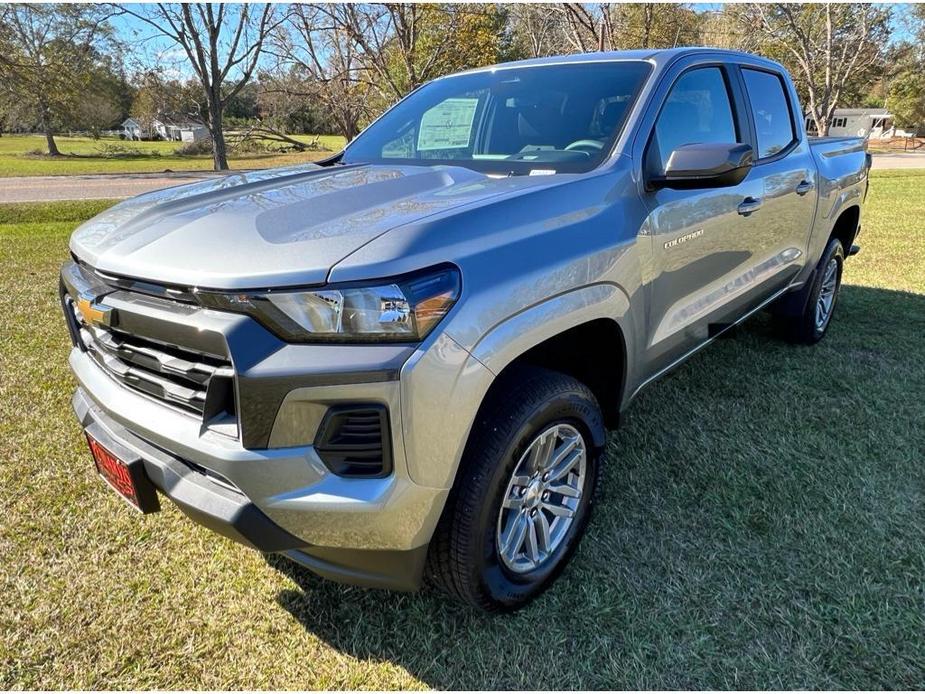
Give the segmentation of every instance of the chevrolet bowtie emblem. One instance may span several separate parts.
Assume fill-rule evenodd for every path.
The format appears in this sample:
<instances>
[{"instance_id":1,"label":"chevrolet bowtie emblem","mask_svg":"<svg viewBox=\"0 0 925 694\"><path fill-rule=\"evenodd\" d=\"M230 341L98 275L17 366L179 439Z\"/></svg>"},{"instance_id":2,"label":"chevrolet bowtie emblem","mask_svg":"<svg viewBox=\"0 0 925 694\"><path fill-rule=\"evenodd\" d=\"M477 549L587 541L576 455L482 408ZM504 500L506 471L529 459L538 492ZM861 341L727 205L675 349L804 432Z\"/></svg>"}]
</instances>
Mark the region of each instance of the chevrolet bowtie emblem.
<instances>
[{"instance_id":1,"label":"chevrolet bowtie emblem","mask_svg":"<svg viewBox=\"0 0 925 694\"><path fill-rule=\"evenodd\" d=\"M81 296L76 300L77 307L86 322L91 325L110 325L112 308L103 304L96 303L93 297Z\"/></svg>"}]
</instances>

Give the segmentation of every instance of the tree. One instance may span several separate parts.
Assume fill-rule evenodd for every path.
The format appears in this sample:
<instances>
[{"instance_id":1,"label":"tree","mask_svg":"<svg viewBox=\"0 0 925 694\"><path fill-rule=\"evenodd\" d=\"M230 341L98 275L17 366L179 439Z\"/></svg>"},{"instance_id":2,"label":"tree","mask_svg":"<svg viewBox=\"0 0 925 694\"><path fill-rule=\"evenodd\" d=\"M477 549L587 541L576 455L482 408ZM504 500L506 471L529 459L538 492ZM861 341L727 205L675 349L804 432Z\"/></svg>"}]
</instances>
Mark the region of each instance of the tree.
<instances>
[{"instance_id":1,"label":"tree","mask_svg":"<svg viewBox=\"0 0 925 694\"><path fill-rule=\"evenodd\" d=\"M915 4L910 7L906 19L916 38L915 44L918 49L918 58L925 61L925 4Z\"/></svg>"},{"instance_id":2,"label":"tree","mask_svg":"<svg viewBox=\"0 0 925 694\"><path fill-rule=\"evenodd\" d=\"M363 122L431 79L452 72L496 63L512 56L512 44L506 10L498 5L449 4L341 3L340 4L292 5L285 26L274 37L273 50L282 63L291 70L281 82L304 89L304 96L320 100L341 134L349 140L357 134Z\"/></svg>"},{"instance_id":3,"label":"tree","mask_svg":"<svg viewBox=\"0 0 925 694\"><path fill-rule=\"evenodd\" d=\"M614 18L609 5L601 3L596 4L576 3L562 3L557 9L564 22L566 29L566 35L571 47L571 52L581 52L614 50L617 45L614 33Z\"/></svg>"},{"instance_id":4,"label":"tree","mask_svg":"<svg viewBox=\"0 0 925 694\"><path fill-rule=\"evenodd\" d=\"M295 134L342 134L343 129L332 116L331 111L317 94L317 86L309 76L300 68L296 66L286 69L278 64L273 70L262 74L259 79L258 108L259 121L280 132Z\"/></svg>"},{"instance_id":5,"label":"tree","mask_svg":"<svg viewBox=\"0 0 925 694\"><path fill-rule=\"evenodd\" d=\"M534 58L565 53L572 51L565 33L561 13L550 10L548 5L533 3L520 3L510 6L510 20L514 50L518 57Z\"/></svg>"},{"instance_id":6,"label":"tree","mask_svg":"<svg viewBox=\"0 0 925 694\"><path fill-rule=\"evenodd\" d=\"M120 5L122 12L137 18L181 48L200 86L205 104L206 125L211 136L214 168L218 170L228 170L227 151L223 129L223 119L227 103L239 94L251 79L263 53L265 42L278 23L274 5L224 4L170 4L160 3L154 6Z\"/></svg>"},{"instance_id":7,"label":"tree","mask_svg":"<svg viewBox=\"0 0 925 694\"><path fill-rule=\"evenodd\" d=\"M103 55L91 69L90 80L83 92L76 107L65 121L68 126L78 130L87 131L95 138L99 138L103 129L107 129L121 122L128 116L135 89L129 84L121 66L121 55Z\"/></svg>"},{"instance_id":8,"label":"tree","mask_svg":"<svg viewBox=\"0 0 925 694\"><path fill-rule=\"evenodd\" d=\"M847 95L863 93L868 85L873 82L882 67L883 52L889 38L891 11L889 7L863 3L840 4L830 2L823 4L756 3L736 7L742 21L743 32L752 32L761 39L761 51L781 61L791 72L815 122L818 134L826 136L833 112Z\"/></svg>"},{"instance_id":9,"label":"tree","mask_svg":"<svg viewBox=\"0 0 925 694\"><path fill-rule=\"evenodd\" d=\"M908 69L895 76L891 81L887 99L890 111L894 118L894 123L900 128L916 131L920 130L925 122L925 75L923 75L923 66L919 66L913 69Z\"/></svg>"},{"instance_id":10,"label":"tree","mask_svg":"<svg viewBox=\"0 0 925 694\"><path fill-rule=\"evenodd\" d=\"M58 128L76 113L93 81L94 71L105 45L111 38L111 30L107 23L111 13L99 5L44 5L17 3L0 6L0 80L15 96L19 108L31 111L45 136L49 156L60 156L54 136Z\"/></svg>"},{"instance_id":11,"label":"tree","mask_svg":"<svg viewBox=\"0 0 925 694\"><path fill-rule=\"evenodd\" d=\"M291 7L285 27L276 33L273 44L277 57L291 69L287 72L281 71L279 77L273 81L272 92L289 98L277 98L272 101L277 108L285 104L292 107L291 96L317 99L336 126L338 132L349 142L359 133L361 121L370 114L369 94L372 86L363 76L364 67L360 61L361 48L345 26L346 14L334 5L298 5Z\"/></svg>"},{"instance_id":12,"label":"tree","mask_svg":"<svg viewBox=\"0 0 925 694\"><path fill-rule=\"evenodd\" d=\"M361 66L359 81L369 85L372 91L380 96L380 107L389 105L428 81L452 71L491 64L503 59L510 44L505 11L497 5L480 5L444 3L418 4L381 3L345 4L318 5L319 11L354 44L356 57Z\"/></svg>"},{"instance_id":13,"label":"tree","mask_svg":"<svg viewBox=\"0 0 925 694\"><path fill-rule=\"evenodd\" d=\"M903 41L889 47L887 63L890 69L885 73L878 86L881 96L885 96L885 104L894 118L894 122L897 127L918 133L925 124L925 50L920 44ZM922 12L923 28L925 31L925 12ZM913 26L913 36L917 27Z\"/></svg>"},{"instance_id":14,"label":"tree","mask_svg":"<svg viewBox=\"0 0 925 694\"><path fill-rule=\"evenodd\" d=\"M573 51L583 52L640 48L667 48L688 44L699 43L699 32L703 18L688 5L676 3L562 3L555 8L563 22L566 38Z\"/></svg>"},{"instance_id":15,"label":"tree","mask_svg":"<svg viewBox=\"0 0 925 694\"><path fill-rule=\"evenodd\" d=\"M205 120L207 111L204 98L199 83L194 80L184 81L166 78L162 69L155 68L142 73L138 78L138 84L130 110L131 117L136 120L145 132L152 132L155 120L169 114L195 117Z\"/></svg>"},{"instance_id":16,"label":"tree","mask_svg":"<svg viewBox=\"0 0 925 694\"><path fill-rule=\"evenodd\" d=\"M614 37L617 45L623 48L669 48L700 43L700 32L704 22L704 16L696 12L688 5L677 3L627 3L611 5L611 12L615 13L614 28Z\"/></svg>"}]
</instances>

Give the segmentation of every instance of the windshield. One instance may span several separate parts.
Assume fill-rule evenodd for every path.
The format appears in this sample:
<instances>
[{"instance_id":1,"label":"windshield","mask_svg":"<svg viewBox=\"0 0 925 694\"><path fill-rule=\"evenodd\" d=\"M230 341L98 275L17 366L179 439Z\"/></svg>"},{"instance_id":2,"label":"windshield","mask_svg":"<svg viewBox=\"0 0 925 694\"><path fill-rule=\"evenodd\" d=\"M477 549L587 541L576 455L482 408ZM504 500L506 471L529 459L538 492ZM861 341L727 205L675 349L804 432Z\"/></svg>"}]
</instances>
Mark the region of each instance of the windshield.
<instances>
[{"instance_id":1,"label":"windshield","mask_svg":"<svg viewBox=\"0 0 925 694\"><path fill-rule=\"evenodd\" d=\"M644 62L636 61L583 63L489 70L440 79L423 86L384 114L347 147L341 161L347 163L451 164L463 166L488 173L511 174L582 172L591 170L608 155L650 67Z\"/></svg>"}]
</instances>

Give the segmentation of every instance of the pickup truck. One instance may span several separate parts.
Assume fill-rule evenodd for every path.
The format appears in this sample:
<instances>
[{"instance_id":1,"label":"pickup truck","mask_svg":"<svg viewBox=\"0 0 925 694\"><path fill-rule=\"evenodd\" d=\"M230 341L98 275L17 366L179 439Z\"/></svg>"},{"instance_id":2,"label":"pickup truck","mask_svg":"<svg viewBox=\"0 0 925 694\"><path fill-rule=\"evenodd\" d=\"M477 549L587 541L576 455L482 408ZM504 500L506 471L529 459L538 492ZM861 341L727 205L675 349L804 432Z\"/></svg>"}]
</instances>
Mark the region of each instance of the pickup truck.
<instances>
[{"instance_id":1,"label":"pickup truck","mask_svg":"<svg viewBox=\"0 0 925 694\"><path fill-rule=\"evenodd\" d=\"M855 253L870 162L862 139L807 139L796 91L786 71L775 62L739 52L683 48L574 55L509 63L436 79L409 94L328 161L226 177L151 193L119 203L74 231L61 277L61 301L73 345L69 360L79 385L72 401L101 477L140 512L156 511L165 496L198 523L261 551L282 554L325 577L371 587L414 591L426 580L479 609L503 612L521 607L553 582L577 547L598 492L606 434L640 391L723 333L761 309L769 309L784 338L812 345L825 335L835 310L845 258Z\"/></svg>"}]
</instances>

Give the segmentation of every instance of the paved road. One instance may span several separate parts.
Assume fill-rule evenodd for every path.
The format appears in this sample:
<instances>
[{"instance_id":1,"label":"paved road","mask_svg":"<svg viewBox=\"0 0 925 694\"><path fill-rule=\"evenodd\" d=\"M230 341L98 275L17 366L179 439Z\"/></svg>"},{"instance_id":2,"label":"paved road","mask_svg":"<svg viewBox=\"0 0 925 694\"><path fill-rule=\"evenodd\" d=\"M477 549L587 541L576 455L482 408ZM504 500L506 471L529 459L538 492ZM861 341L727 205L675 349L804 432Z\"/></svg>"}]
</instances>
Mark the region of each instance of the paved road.
<instances>
[{"instance_id":1,"label":"paved road","mask_svg":"<svg viewBox=\"0 0 925 694\"><path fill-rule=\"evenodd\" d=\"M127 198L144 192L218 176L215 172L177 172L170 173L108 174L64 176L26 177L0 177L0 203L66 200ZM873 169L925 169L925 152L905 153L873 154Z\"/></svg>"},{"instance_id":2,"label":"paved road","mask_svg":"<svg viewBox=\"0 0 925 694\"><path fill-rule=\"evenodd\" d=\"M92 175L17 177L0 178L0 203L90 199L104 199L127 198L149 191L207 179L220 175L213 172L177 172L173 173L106 174Z\"/></svg>"},{"instance_id":3,"label":"paved road","mask_svg":"<svg viewBox=\"0 0 925 694\"><path fill-rule=\"evenodd\" d=\"M920 169L925 168L925 151L916 152L874 153L872 169Z\"/></svg>"}]
</instances>

